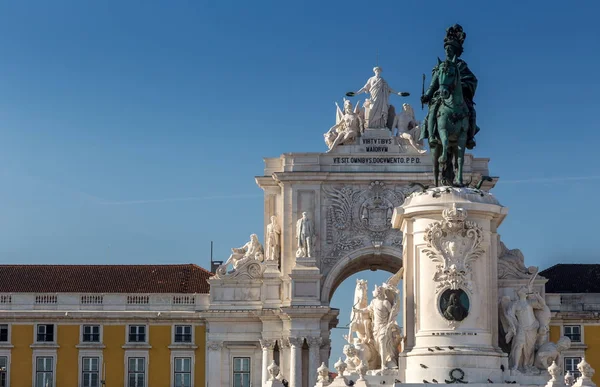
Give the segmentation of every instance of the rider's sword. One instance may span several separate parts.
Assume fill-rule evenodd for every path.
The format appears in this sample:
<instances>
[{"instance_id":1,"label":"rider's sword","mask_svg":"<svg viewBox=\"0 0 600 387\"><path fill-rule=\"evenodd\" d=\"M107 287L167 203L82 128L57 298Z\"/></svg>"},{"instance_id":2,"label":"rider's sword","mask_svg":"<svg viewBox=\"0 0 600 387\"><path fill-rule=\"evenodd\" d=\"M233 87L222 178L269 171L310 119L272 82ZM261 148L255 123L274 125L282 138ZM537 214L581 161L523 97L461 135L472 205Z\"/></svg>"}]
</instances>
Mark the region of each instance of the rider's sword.
<instances>
[{"instance_id":1,"label":"rider's sword","mask_svg":"<svg viewBox=\"0 0 600 387\"><path fill-rule=\"evenodd\" d=\"M425 88L424 89L426 76L424 73L422 76L422 96L424 96ZM424 109L424 105L421 98L421 102L422 110Z\"/></svg>"}]
</instances>

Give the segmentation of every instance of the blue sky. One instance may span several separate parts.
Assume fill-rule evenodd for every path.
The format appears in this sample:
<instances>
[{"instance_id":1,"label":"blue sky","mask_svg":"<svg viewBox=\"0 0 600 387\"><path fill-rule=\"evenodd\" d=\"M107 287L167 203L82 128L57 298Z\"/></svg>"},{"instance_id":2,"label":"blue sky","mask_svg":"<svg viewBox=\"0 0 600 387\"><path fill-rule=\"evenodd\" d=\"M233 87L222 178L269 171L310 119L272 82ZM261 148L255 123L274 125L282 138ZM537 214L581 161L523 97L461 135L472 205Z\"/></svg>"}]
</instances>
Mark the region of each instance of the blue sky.
<instances>
[{"instance_id":1,"label":"blue sky","mask_svg":"<svg viewBox=\"0 0 600 387\"><path fill-rule=\"evenodd\" d=\"M425 114L418 109L422 73L428 74L443 50L444 29L458 21L468 33L463 57L480 80L476 98L480 132L475 156L491 158L489 171L501 179L493 192L511 211L500 231L509 248L522 248L528 264L546 267L559 262L598 262L600 254L596 244L600 179L597 145L600 141L598 54L600 35L597 18L600 8L598 1L462 1L450 2L400 1L361 2L287 1L53 1L1 2L0 11L0 263L160 263L193 262L208 268L210 240L215 241L215 258L226 258L230 247L243 244L250 233L262 230L262 193L253 180L263 169L263 157L273 157L285 152L324 152L322 134L334 123L334 101L341 101L345 91L359 89L370 75L378 53L382 74L394 89L412 92L407 101L416 107L418 119ZM339 288L350 291L355 287L353 278ZM340 322L345 325L348 313L343 309ZM348 308L335 296L334 305Z\"/></svg>"}]
</instances>

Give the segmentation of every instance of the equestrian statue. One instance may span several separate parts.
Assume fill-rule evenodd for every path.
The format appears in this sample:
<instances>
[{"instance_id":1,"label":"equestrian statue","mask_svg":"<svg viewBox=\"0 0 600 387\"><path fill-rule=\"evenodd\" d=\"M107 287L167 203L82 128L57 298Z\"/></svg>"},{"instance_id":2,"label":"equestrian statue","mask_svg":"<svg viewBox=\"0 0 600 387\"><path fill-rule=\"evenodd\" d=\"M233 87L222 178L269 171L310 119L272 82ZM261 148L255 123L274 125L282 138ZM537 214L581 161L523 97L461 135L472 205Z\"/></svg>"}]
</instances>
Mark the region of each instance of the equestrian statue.
<instances>
[{"instance_id":1,"label":"equestrian statue","mask_svg":"<svg viewBox=\"0 0 600 387\"><path fill-rule=\"evenodd\" d=\"M444 43L446 58L443 62L438 57L438 64L433 68L431 84L421 97L421 102L429 104L429 110L425 123L422 127L419 140L428 139L433 159L435 186L439 185L441 176L441 185L464 186L463 179L463 170L465 150L474 148L476 144L474 138L479 130L476 124L476 116L473 99L477 85L477 79L468 67L465 61L459 58L463 51L463 45L466 35L459 24L447 28Z\"/></svg>"}]
</instances>

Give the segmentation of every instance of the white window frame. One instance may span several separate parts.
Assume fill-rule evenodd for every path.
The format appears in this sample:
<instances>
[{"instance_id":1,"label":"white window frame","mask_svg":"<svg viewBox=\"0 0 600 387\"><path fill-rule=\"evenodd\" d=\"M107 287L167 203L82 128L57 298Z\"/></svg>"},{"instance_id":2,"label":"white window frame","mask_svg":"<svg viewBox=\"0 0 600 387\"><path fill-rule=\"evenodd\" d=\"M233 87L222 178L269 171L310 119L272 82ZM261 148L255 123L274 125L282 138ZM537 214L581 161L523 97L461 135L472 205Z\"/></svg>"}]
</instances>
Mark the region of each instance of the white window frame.
<instances>
[{"instance_id":1,"label":"white window frame","mask_svg":"<svg viewBox=\"0 0 600 387\"><path fill-rule=\"evenodd\" d=\"M234 376L235 374L235 359L238 358L245 358L249 359L249 372L248 370L250 386L254 383L252 379L254 373L252 369L253 365L253 354L244 355L242 354L236 354L231 356L231 370L230 372L231 384L233 387L235 380Z\"/></svg>"},{"instance_id":2,"label":"white window frame","mask_svg":"<svg viewBox=\"0 0 600 387\"><path fill-rule=\"evenodd\" d=\"M87 346L97 346L102 344L103 342L103 325L101 324L84 324L80 325L80 344L78 345ZM84 327L87 326L98 326L99 328L99 341L97 342L87 342L83 340L84 338Z\"/></svg>"},{"instance_id":3,"label":"white window frame","mask_svg":"<svg viewBox=\"0 0 600 387\"><path fill-rule=\"evenodd\" d=\"M99 358L99 381L103 380L104 365L103 354L102 350L80 350L78 357L79 371L78 382L79 387L83 387L83 358L89 358L94 357ZM99 383L99 387L103 385Z\"/></svg>"},{"instance_id":4,"label":"white window frame","mask_svg":"<svg viewBox=\"0 0 600 387\"><path fill-rule=\"evenodd\" d=\"M11 362L11 351L6 349L2 350L0 350L0 357L7 357L6 374L6 380L7 386L10 386Z\"/></svg>"},{"instance_id":5,"label":"white window frame","mask_svg":"<svg viewBox=\"0 0 600 387\"><path fill-rule=\"evenodd\" d=\"M57 342L58 328L57 324L49 323L36 323L34 326L34 337L33 341L34 345L46 345L50 344L50 345L58 343ZM38 341L38 327L41 326L46 326L49 325L53 325L53 341Z\"/></svg>"},{"instance_id":6,"label":"white window frame","mask_svg":"<svg viewBox=\"0 0 600 387\"><path fill-rule=\"evenodd\" d=\"M7 327L7 341L0 341L0 348L6 346L11 346L11 324L9 323L0 323L0 325L6 325Z\"/></svg>"},{"instance_id":7,"label":"white window frame","mask_svg":"<svg viewBox=\"0 0 600 387\"><path fill-rule=\"evenodd\" d=\"M124 363L124 385L122 386L128 387L129 377L129 358L145 358L144 377L145 387L148 387L149 383L148 379L149 357L148 351L130 350L126 350L124 358L125 362ZM131 324L134 325L139 325L137 324Z\"/></svg>"},{"instance_id":8,"label":"white window frame","mask_svg":"<svg viewBox=\"0 0 600 387\"><path fill-rule=\"evenodd\" d=\"M568 337L565 333L565 329L568 327L579 327L580 333L580 339L579 341L575 341L571 340L572 344L578 345L583 344L584 344L584 329L582 324L563 324L561 331L561 336L565 336Z\"/></svg>"},{"instance_id":9,"label":"white window frame","mask_svg":"<svg viewBox=\"0 0 600 387\"><path fill-rule=\"evenodd\" d=\"M567 371L571 371L571 372L575 378L579 377L580 375L580 373L578 369L577 370L577 366L583 357L581 356L564 356L562 363L563 368L565 374ZM569 359L575 359L578 358L579 360L580 361L576 364L575 365L574 370L567 370L566 364L566 360Z\"/></svg>"},{"instance_id":10,"label":"white window frame","mask_svg":"<svg viewBox=\"0 0 600 387\"><path fill-rule=\"evenodd\" d=\"M176 350L171 352L171 360L170 358L171 370L170 374L171 376L171 381L170 386L173 387L175 386L175 358L191 358L191 387L194 387L195 369L195 351L191 350Z\"/></svg>"},{"instance_id":11,"label":"white window frame","mask_svg":"<svg viewBox=\"0 0 600 387\"><path fill-rule=\"evenodd\" d=\"M56 382L57 350L46 350L34 349L32 356L32 386L36 387L37 365L37 357L48 357L52 358L52 386L54 387L56 386ZM37 335L37 328L36 333Z\"/></svg>"},{"instance_id":12,"label":"white window frame","mask_svg":"<svg viewBox=\"0 0 600 387\"><path fill-rule=\"evenodd\" d=\"M147 345L149 342L149 326L150 325L141 323L142 324L127 324L126 329L126 338L125 343L128 345ZM133 342L129 341L129 337L130 327L132 327L133 326L144 326L145 328L145 341L139 341Z\"/></svg>"},{"instance_id":13,"label":"white window frame","mask_svg":"<svg viewBox=\"0 0 600 387\"><path fill-rule=\"evenodd\" d=\"M192 324L174 324L172 327L172 339L171 341L173 346L191 346L195 345L195 326ZM176 333L176 327L178 326L189 326L191 330L191 342L177 342L175 341Z\"/></svg>"}]
</instances>

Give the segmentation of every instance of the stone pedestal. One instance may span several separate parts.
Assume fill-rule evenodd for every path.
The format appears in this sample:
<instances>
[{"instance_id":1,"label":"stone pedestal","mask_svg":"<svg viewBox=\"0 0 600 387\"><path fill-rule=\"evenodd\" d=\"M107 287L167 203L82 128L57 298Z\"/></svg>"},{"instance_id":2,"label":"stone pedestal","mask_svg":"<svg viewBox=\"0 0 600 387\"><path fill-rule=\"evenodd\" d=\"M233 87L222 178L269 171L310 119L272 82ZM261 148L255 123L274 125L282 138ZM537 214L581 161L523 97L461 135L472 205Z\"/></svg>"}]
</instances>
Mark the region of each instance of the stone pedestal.
<instances>
[{"instance_id":1,"label":"stone pedestal","mask_svg":"<svg viewBox=\"0 0 600 387\"><path fill-rule=\"evenodd\" d=\"M292 290L291 305L294 306L316 306L321 305L320 295L321 289L321 280L322 276L319 269L313 266L302 266L298 261L290 274Z\"/></svg>"},{"instance_id":2,"label":"stone pedestal","mask_svg":"<svg viewBox=\"0 0 600 387\"><path fill-rule=\"evenodd\" d=\"M490 380L495 383L504 383L501 365L506 356L498 347L497 258L497 228L506 216L507 210L491 194L468 188L440 187L413 194L406 199L403 205L395 209L392 221L393 227L400 228L403 233L404 261L404 322L406 341L403 355L406 362L404 383L421 383L425 380L453 383L486 383Z\"/></svg>"}]
</instances>

